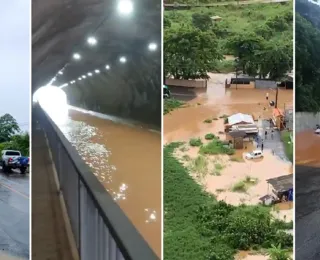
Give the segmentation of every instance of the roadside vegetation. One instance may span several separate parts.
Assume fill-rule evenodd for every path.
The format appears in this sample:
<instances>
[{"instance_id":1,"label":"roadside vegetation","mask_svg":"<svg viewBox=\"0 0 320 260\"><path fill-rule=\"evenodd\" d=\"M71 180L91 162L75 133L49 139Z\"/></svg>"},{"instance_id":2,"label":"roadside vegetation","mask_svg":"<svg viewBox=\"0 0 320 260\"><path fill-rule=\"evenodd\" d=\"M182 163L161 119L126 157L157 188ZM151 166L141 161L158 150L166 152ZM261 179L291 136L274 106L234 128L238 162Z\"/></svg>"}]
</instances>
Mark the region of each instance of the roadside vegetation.
<instances>
[{"instance_id":1,"label":"roadside vegetation","mask_svg":"<svg viewBox=\"0 0 320 260\"><path fill-rule=\"evenodd\" d=\"M320 90L319 86L320 82L320 69L319 71L320 63L319 49L320 43L320 7L307 1L296 0L296 23L295 27L296 43L296 62L297 66L295 70L296 90L296 111L309 112L316 112L320 111Z\"/></svg>"},{"instance_id":2,"label":"roadside vegetation","mask_svg":"<svg viewBox=\"0 0 320 260\"><path fill-rule=\"evenodd\" d=\"M283 255L287 255L288 250L292 248L293 244L292 235L286 233L285 230L292 227L279 220L275 221L270 213L271 208L263 206L245 206L247 205L235 206L229 205L222 201L217 201L214 197L203 190L202 186L194 181L189 170L180 163L174 156L174 151L182 145L181 143L172 143L164 147L164 259L169 260L233 260L238 250L251 250L254 252L259 252L263 250L271 256ZM206 167L206 166L200 154L197 160L197 167ZM250 176L243 183L251 181ZM288 258L271 258L274 259L290 259Z\"/></svg>"},{"instance_id":3,"label":"roadside vegetation","mask_svg":"<svg viewBox=\"0 0 320 260\"><path fill-rule=\"evenodd\" d=\"M293 16L292 11L292 2L284 4L258 4L246 6L219 6L212 8L193 8L189 10L182 10L166 11L164 15L164 59L166 76L172 76L177 79L187 79L208 78L208 72L230 72L235 71L242 72L251 76L258 76L262 78L269 77L276 80L281 79L287 72L292 70L293 58L293 45L291 40L293 36L292 27ZM212 21L213 16L220 16L222 21ZM224 54L235 58L230 60L224 59Z\"/></svg>"},{"instance_id":4,"label":"roadside vegetation","mask_svg":"<svg viewBox=\"0 0 320 260\"><path fill-rule=\"evenodd\" d=\"M17 150L21 152L23 156L29 156L29 133L25 133L21 132L20 128L16 120L9 114L4 114L6 115L0 116L0 151L5 150Z\"/></svg>"},{"instance_id":5,"label":"roadside vegetation","mask_svg":"<svg viewBox=\"0 0 320 260\"><path fill-rule=\"evenodd\" d=\"M185 106L185 103L176 99L172 98L168 99L164 99L164 106L163 111L164 115L169 113L174 110L183 106L184 104Z\"/></svg>"},{"instance_id":6,"label":"roadside vegetation","mask_svg":"<svg viewBox=\"0 0 320 260\"><path fill-rule=\"evenodd\" d=\"M291 139L292 132L286 131L282 131L281 134L281 139L285 147L285 149L286 155L291 162L293 162L293 143Z\"/></svg>"}]
</instances>

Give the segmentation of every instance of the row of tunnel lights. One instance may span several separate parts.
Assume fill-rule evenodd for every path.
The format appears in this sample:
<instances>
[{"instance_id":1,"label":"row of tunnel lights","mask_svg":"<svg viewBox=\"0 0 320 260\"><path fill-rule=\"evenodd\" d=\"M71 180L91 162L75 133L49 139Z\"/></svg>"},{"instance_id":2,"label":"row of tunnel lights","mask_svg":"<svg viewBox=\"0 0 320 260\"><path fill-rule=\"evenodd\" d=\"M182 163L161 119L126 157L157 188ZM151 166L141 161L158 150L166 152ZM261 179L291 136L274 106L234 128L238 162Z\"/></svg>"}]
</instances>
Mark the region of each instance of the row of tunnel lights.
<instances>
[{"instance_id":1,"label":"row of tunnel lights","mask_svg":"<svg viewBox=\"0 0 320 260\"><path fill-rule=\"evenodd\" d=\"M157 47L157 44L155 43L150 43L148 46L149 51L156 51ZM93 73L92 72L88 72L87 75L83 75L77 79L80 81L87 78L87 76L92 77L93 75ZM125 56L121 56L119 59L120 63L124 63L123 64L127 62L127 60ZM81 59L81 55L77 53L76 52L73 56L73 57L75 60L79 60ZM70 84L74 84L76 81L77 80L73 80L68 83L66 83L60 86L62 88L68 86L70 82ZM95 74L99 74L101 70L97 69L93 71ZM110 70L111 66L107 64L105 67L106 70ZM59 71L58 74L63 75L63 72L61 71ZM89 37L88 40L89 43L89 40L93 38L94 37ZM95 42L97 42L96 40Z\"/></svg>"},{"instance_id":2,"label":"row of tunnel lights","mask_svg":"<svg viewBox=\"0 0 320 260\"><path fill-rule=\"evenodd\" d=\"M121 14L127 15L133 12L133 4L131 0L120 0L118 4L118 12ZM87 38L87 42L90 46L94 46L97 45L98 41L95 37L91 36ZM158 47L156 43L151 42L148 46L149 51L156 51L157 47ZM72 56L74 60L79 61L82 57L80 53L74 53ZM83 75L77 79L79 80L79 81L86 78L88 75L89 77L94 76L92 72L88 72L87 75ZM61 87L65 87L76 82L77 81L73 80L68 83L66 83L60 86ZM127 60L125 56L123 56L118 59L122 63L126 63ZM100 72L99 68L94 71L97 74L101 73ZM106 65L105 69L109 70L110 69L110 65ZM62 75L63 73L61 69L58 73L58 74ZM56 77L54 77L53 81L55 81Z\"/></svg>"}]
</instances>

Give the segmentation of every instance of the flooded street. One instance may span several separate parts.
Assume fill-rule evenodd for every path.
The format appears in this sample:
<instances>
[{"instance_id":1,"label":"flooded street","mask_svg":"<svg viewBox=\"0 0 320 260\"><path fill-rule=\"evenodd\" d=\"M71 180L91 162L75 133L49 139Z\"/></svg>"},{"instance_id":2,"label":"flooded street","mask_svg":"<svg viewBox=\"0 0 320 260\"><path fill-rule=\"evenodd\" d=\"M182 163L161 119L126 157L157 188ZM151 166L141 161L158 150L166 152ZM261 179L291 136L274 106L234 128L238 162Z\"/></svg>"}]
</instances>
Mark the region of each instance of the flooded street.
<instances>
[{"instance_id":1,"label":"flooded street","mask_svg":"<svg viewBox=\"0 0 320 260\"><path fill-rule=\"evenodd\" d=\"M159 133L139 126L127 125L125 124L112 121L117 119L109 120L71 109L70 108L64 120L59 119L57 123L64 134L91 168L98 179L118 203L132 222L157 254L159 257L161 252L161 137ZM103 115L95 114L103 118Z\"/></svg>"},{"instance_id":2,"label":"flooded street","mask_svg":"<svg viewBox=\"0 0 320 260\"><path fill-rule=\"evenodd\" d=\"M296 157L296 164L299 165L304 165L311 166L320 167L320 156L319 152L320 142L320 135L318 135L314 134L314 130L310 129L311 130L306 130L299 133L296 133L296 138L295 136L296 142L296 153L295 151Z\"/></svg>"},{"instance_id":3,"label":"flooded street","mask_svg":"<svg viewBox=\"0 0 320 260\"><path fill-rule=\"evenodd\" d=\"M186 102L186 106L176 110L164 116L164 142L183 141L187 143L175 154L190 170L200 155L198 147L191 147L188 143L191 138L201 138L204 145L210 142L204 138L206 134L212 133L221 140L227 140L224 131L224 117L237 113L242 113L252 115L259 130L259 136L264 139L265 122L261 119L268 119L272 118L273 107L270 107L265 98L267 91L269 95L269 101L275 100L276 90L272 89L225 89L225 78L231 79L232 74L210 74L207 90L203 92L192 93L183 89L172 89L172 95L176 98ZM205 190L215 195L219 200L223 200L232 205L238 205L242 204L255 205L259 203L261 197L271 192L271 188L267 181L268 179L292 173L292 164L286 159L283 145L280 138L280 133L276 131L273 138L264 141L264 159L248 160L244 158L244 154L256 149L256 142L245 142L243 149L237 149L233 156L223 155L206 155L202 173L192 173L193 177L204 186ZM292 105L293 95L292 90L279 89L278 98L278 108L283 109ZM292 220L292 208L281 207L282 214L278 214L280 219L285 216L287 222ZM240 183L245 186L246 192L235 192L235 187ZM212 119L211 123L205 123L205 119Z\"/></svg>"},{"instance_id":4,"label":"flooded street","mask_svg":"<svg viewBox=\"0 0 320 260\"><path fill-rule=\"evenodd\" d=\"M164 117L164 142L167 143L178 140L185 141L190 139L190 137L199 136L207 133L209 129L214 130L216 121L212 125L204 124L203 121L208 118L218 117L224 115L230 115L236 113L244 113L251 114L256 118L260 117L272 117L272 108L269 107L265 97L266 93L269 92L269 100L275 100L276 91L271 89L225 89L225 78L231 79L232 74L217 74L209 73L211 78L208 82L207 92L203 93L198 93L194 96L190 94L176 95L173 91L173 96L178 99L187 100L189 107L176 110ZM293 91L279 89L278 98L278 107L283 110L285 106L292 105L293 99Z\"/></svg>"}]
</instances>

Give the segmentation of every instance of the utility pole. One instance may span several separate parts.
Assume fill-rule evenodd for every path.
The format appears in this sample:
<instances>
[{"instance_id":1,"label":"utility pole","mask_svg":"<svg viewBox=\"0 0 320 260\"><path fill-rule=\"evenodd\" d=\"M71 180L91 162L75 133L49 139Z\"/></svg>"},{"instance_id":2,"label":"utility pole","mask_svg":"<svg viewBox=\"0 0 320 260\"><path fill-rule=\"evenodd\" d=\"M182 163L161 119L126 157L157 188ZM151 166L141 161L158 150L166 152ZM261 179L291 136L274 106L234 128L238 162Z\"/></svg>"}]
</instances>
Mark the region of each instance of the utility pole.
<instances>
[{"instance_id":1,"label":"utility pole","mask_svg":"<svg viewBox=\"0 0 320 260\"><path fill-rule=\"evenodd\" d=\"M276 94L275 107L276 109L278 106L278 85L276 89Z\"/></svg>"}]
</instances>

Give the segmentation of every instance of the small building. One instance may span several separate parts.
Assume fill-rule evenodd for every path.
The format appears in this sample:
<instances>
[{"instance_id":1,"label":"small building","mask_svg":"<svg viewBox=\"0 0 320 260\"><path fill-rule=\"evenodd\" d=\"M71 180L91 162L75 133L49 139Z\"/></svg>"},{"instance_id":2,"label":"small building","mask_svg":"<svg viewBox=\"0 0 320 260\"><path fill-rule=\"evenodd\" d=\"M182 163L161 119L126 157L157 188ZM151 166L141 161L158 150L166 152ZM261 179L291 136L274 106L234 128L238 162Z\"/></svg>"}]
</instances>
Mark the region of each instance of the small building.
<instances>
[{"instance_id":1,"label":"small building","mask_svg":"<svg viewBox=\"0 0 320 260\"><path fill-rule=\"evenodd\" d=\"M239 113L232 115L228 117L228 125L232 126L237 125L245 125L254 124L254 120L252 116L247 114Z\"/></svg>"},{"instance_id":2,"label":"small building","mask_svg":"<svg viewBox=\"0 0 320 260\"><path fill-rule=\"evenodd\" d=\"M220 21L223 19L219 16L212 16L211 19L215 22Z\"/></svg>"},{"instance_id":3,"label":"small building","mask_svg":"<svg viewBox=\"0 0 320 260\"><path fill-rule=\"evenodd\" d=\"M285 120L284 114L281 109L277 108L274 108L272 118L273 123L276 127L278 129L281 131L281 130L285 129L285 122L284 118Z\"/></svg>"},{"instance_id":4,"label":"small building","mask_svg":"<svg viewBox=\"0 0 320 260\"><path fill-rule=\"evenodd\" d=\"M274 178L269 179L268 178L267 183L272 186L273 190L272 191L275 196L281 201L284 200L288 201L292 201L293 199L293 175L291 174L288 174Z\"/></svg>"},{"instance_id":5,"label":"small building","mask_svg":"<svg viewBox=\"0 0 320 260\"><path fill-rule=\"evenodd\" d=\"M254 134L258 133L258 129L254 122L254 120L252 116L247 114L238 113L228 117L226 120L225 132L227 132L231 131L235 132L239 131L244 132L248 135L249 134Z\"/></svg>"},{"instance_id":6,"label":"small building","mask_svg":"<svg viewBox=\"0 0 320 260\"><path fill-rule=\"evenodd\" d=\"M228 134L232 139L233 148L238 149L243 149L244 145L244 138L246 135L247 134L243 131L230 131Z\"/></svg>"}]
</instances>

